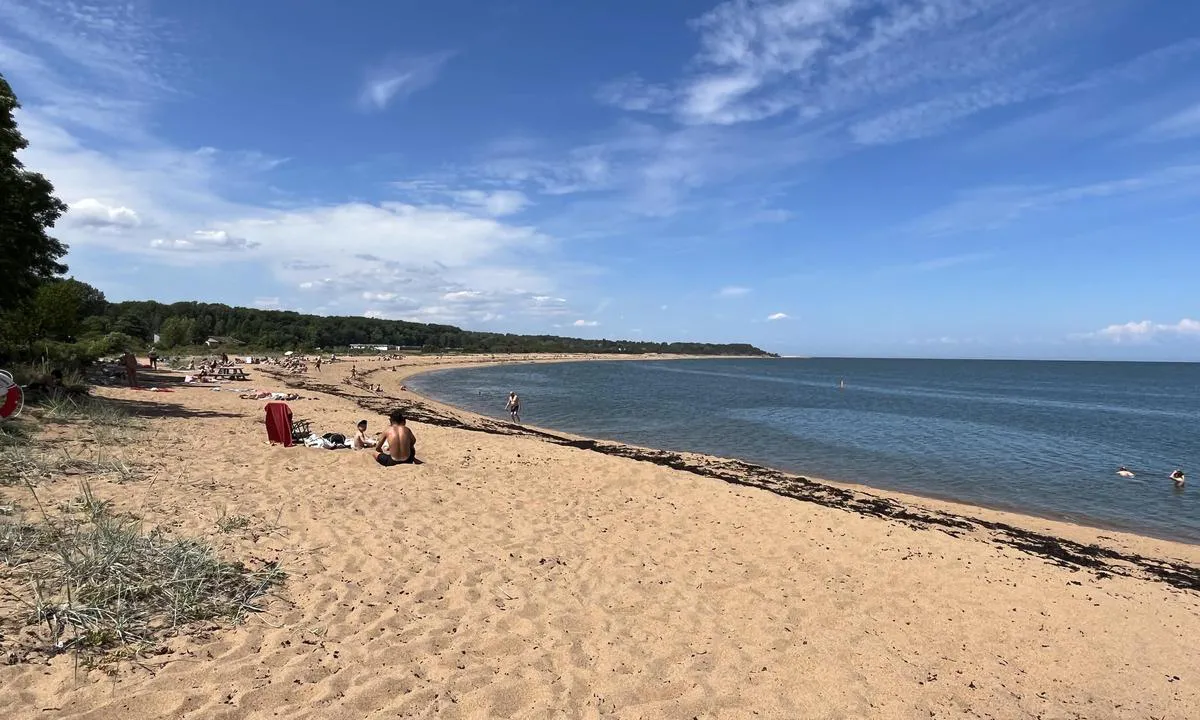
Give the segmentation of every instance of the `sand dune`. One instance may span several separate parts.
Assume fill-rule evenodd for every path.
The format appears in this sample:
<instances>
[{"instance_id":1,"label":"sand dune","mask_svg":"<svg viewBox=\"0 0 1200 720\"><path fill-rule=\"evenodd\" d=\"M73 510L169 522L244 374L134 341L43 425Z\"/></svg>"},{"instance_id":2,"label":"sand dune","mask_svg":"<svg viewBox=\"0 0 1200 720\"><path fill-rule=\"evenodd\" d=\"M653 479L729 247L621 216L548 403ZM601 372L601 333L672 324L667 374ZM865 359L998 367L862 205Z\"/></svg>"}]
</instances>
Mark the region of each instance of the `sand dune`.
<instances>
[{"instance_id":1,"label":"sand dune","mask_svg":"<svg viewBox=\"0 0 1200 720\"><path fill-rule=\"evenodd\" d=\"M269 611L233 628L215 626L168 642L170 653L115 670L75 672L70 657L0 668L0 716L114 718L604 717L639 718L1193 717L1200 704L1200 594L1144 577L1105 576L1061 566L973 533L962 537L784 497L648 463L540 441L415 423L423 466L380 469L366 453L266 446L261 402L199 388L180 388L171 394L102 389L100 393L152 417L146 444L126 451L158 474L153 481L97 486L96 491L174 533L204 536L232 556L280 559L291 576ZM1198 548L970 508L978 516L1145 556L1200 564ZM290 406L319 430L349 431L364 411L354 400L308 389ZM350 364L339 362L312 379L353 398L374 395L342 384ZM249 529L218 533L214 520L222 511L254 517ZM395 397L411 366L370 376ZM73 495L69 482L46 485L47 497ZM937 511L963 511L947 503L903 499ZM256 370L250 386L283 388Z\"/></svg>"}]
</instances>

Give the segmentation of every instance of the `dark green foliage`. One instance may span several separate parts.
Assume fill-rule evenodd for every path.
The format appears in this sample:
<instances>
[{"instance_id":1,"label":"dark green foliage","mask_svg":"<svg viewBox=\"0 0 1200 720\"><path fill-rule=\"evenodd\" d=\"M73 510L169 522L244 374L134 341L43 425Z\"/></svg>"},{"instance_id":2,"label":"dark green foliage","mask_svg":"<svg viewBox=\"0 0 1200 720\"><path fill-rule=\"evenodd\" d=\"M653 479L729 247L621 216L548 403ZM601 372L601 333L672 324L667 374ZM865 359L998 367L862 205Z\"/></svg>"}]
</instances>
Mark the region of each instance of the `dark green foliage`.
<instances>
[{"instance_id":1,"label":"dark green foliage","mask_svg":"<svg viewBox=\"0 0 1200 720\"><path fill-rule=\"evenodd\" d=\"M90 358L111 357L120 355L127 350L138 351L144 349L145 343L139 339L120 332L114 332L88 339L78 344L82 349L82 354Z\"/></svg>"},{"instance_id":2,"label":"dark green foliage","mask_svg":"<svg viewBox=\"0 0 1200 720\"><path fill-rule=\"evenodd\" d=\"M118 316L112 324L112 329L116 332L136 338L144 342L150 340L152 334L150 330L150 326L146 319L136 312L131 311L122 313Z\"/></svg>"},{"instance_id":3,"label":"dark green foliage","mask_svg":"<svg viewBox=\"0 0 1200 720\"><path fill-rule=\"evenodd\" d=\"M15 155L28 145L16 125L14 114L19 105L8 82L0 74L0 279L0 308L12 309L32 298L42 281L66 272L66 267L57 261L66 254L66 246L48 235L47 231L67 209L66 205L54 196L52 184L40 174L26 170Z\"/></svg>"},{"instance_id":4,"label":"dark green foliage","mask_svg":"<svg viewBox=\"0 0 1200 720\"><path fill-rule=\"evenodd\" d=\"M107 303L102 292L87 284L71 278L66 280L53 280L45 283L39 287L34 297L31 310L38 329L37 337L55 340L69 340L79 333L84 318L103 313Z\"/></svg>"},{"instance_id":5,"label":"dark green foliage","mask_svg":"<svg viewBox=\"0 0 1200 720\"><path fill-rule=\"evenodd\" d=\"M160 338L158 344L162 348L169 349L201 342L206 338L198 338L196 334L196 321L191 318L172 316L163 321L159 329Z\"/></svg>"},{"instance_id":6,"label":"dark green foliage","mask_svg":"<svg viewBox=\"0 0 1200 720\"><path fill-rule=\"evenodd\" d=\"M545 352L558 353L663 353L713 355L765 355L764 351L748 344L667 343L582 339L543 335L533 336L465 331L459 327L357 317L332 317L305 315L294 312L232 307L226 305L184 302L167 305L151 301L110 303L105 314L112 326L135 337L148 339L151 333L159 333L162 348L199 344L209 337L233 338L249 348L268 350L307 349L343 349L353 344L379 344L430 352L453 351L509 353ZM128 332L140 322L143 333Z\"/></svg>"}]
</instances>

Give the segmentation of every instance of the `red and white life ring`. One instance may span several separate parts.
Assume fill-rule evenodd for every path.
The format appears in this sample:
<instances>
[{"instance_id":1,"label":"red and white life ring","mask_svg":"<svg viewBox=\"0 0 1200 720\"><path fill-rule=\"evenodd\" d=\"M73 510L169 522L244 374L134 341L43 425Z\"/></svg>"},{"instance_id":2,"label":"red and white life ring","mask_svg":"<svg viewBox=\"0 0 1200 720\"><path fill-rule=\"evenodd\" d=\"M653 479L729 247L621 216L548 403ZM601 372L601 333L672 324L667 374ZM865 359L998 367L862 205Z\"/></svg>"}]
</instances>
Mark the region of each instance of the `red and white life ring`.
<instances>
[{"instance_id":1,"label":"red and white life ring","mask_svg":"<svg viewBox=\"0 0 1200 720\"><path fill-rule=\"evenodd\" d=\"M14 418L19 415L23 407L23 393L19 385L15 382L10 374L4 371L0 371L0 420Z\"/></svg>"}]
</instances>

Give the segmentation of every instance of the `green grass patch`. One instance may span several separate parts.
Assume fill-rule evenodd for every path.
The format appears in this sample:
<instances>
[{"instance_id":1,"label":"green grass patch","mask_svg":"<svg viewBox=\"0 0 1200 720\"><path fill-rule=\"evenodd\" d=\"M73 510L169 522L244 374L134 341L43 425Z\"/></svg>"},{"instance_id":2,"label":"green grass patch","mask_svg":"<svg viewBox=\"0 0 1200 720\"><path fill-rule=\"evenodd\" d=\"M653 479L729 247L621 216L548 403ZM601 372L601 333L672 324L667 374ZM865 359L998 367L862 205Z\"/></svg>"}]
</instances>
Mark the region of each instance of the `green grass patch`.
<instances>
[{"instance_id":1,"label":"green grass patch","mask_svg":"<svg viewBox=\"0 0 1200 720\"><path fill-rule=\"evenodd\" d=\"M30 523L0 519L0 586L27 609L23 624L39 628L37 646L25 650L50 654L76 650L92 661L108 653L123 655L144 653L191 623L220 619L235 622L262 610L261 600L284 581L286 574L276 563L266 563L255 569L220 558L212 547L198 540L171 537L157 530L146 531L139 519L114 512L109 501L98 498L85 481L77 498L66 506L64 514L52 518L42 509L40 522ZM29 489L40 509L35 489Z\"/></svg>"}]
</instances>

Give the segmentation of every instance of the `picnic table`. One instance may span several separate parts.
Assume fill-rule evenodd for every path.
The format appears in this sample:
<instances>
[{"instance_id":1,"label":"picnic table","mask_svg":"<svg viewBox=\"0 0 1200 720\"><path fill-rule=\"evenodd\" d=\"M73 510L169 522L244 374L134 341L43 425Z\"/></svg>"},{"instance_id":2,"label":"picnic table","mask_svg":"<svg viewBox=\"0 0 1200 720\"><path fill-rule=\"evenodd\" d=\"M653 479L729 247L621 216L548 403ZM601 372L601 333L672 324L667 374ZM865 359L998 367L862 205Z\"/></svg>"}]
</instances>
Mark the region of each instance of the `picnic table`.
<instances>
[{"instance_id":1,"label":"picnic table","mask_svg":"<svg viewBox=\"0 0 1200 720\"><path fill-rule=\"evenodd\" d=\"M220 377L225 377L234 380L248 380L249 378L248 374L241 368L237 367L217 367L217 375Z\"/></svg>"}]
</instances>

